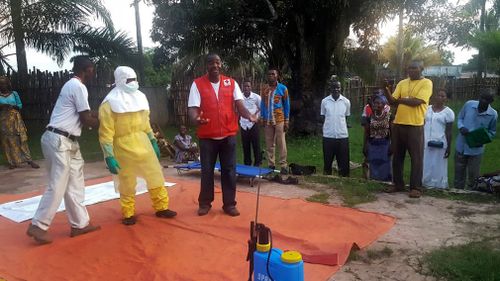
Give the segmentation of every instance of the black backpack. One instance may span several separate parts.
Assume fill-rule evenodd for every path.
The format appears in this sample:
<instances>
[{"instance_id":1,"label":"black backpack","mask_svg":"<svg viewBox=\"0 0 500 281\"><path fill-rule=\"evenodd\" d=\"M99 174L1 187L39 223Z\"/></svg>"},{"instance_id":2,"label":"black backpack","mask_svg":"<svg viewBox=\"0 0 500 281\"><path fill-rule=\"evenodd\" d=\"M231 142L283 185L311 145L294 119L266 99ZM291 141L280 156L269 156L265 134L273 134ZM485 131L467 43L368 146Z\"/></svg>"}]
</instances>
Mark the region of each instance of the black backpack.
<instances>
[{"instance_id":1,"label":"black backpack","mask_svg":"<svg viewBox=\"0 0 500 281\"><path fill-rule=\"evenodd\" d=\"M296 175L311 175L316 173L316 167L314 166L303 166L295 163L291 163L289 166L289 171L290 169L291 174Z\"/></svg>"}]
</instances>

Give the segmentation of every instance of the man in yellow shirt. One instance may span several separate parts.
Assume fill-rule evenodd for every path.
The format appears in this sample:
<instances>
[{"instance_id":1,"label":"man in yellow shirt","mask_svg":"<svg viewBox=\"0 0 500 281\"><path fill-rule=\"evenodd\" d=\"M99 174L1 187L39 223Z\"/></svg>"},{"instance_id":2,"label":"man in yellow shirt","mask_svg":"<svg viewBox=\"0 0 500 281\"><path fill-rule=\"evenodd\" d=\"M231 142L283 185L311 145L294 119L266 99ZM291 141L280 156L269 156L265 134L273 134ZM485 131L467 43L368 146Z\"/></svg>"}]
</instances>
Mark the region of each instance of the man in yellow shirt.
<instances>
[{"instance_id":1,"label":"man in yellow shirt","mask_svg":"<svg viewBox=\"0 0 500 281\"><path fill-rule=\"evenodd\" d=\"M389 86L385 94L389 102L397 105L397 109L392 127L393 171L393 180L394 186L386 190L389 192L395 192L404 190L403 168L406 151L410 154L411 162L410 191L409 196L412 198L419 198L421 193L423 170L424 130L424 120L432 90L432 81L423 77L422 74L423 66L421 62L416 61L412 61L407 68L408 78L399 82L391 96Z\"/></svg>"}]
</instances>

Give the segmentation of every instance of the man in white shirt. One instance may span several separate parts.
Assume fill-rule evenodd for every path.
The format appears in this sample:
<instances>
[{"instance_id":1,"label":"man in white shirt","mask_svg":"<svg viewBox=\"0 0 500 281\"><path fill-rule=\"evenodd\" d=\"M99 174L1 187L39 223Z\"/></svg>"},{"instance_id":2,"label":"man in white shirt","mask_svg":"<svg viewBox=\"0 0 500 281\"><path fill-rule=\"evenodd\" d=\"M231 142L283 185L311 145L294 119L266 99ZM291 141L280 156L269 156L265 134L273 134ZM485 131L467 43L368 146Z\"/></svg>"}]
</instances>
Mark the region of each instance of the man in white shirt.
<instances>
[{"instance_id":1,"label":"man in white shirt","mask_svg":"<svg viewBox=\"0 0 500 281\"><path fill-rule=\"evenodd\" d=\"M84 83L90 80L94 74L94 65L87 57L79 56L74 59L73 71L75 76L63 85L52 114L46 131L42 136L41 142L43 155L47 162L49 175L49 183L31 223L26 234L34 239L38 244L47 244L53 242L47 232L61 202L64 198L66 212L71 227L70 236L73 237L100 229L100 227L91 224L87 210L83 204L84 198L84 184L83 167L84 163L77 139L81 133L82 126L98 128L99 124L96 114L91 113L88 101L88 92Z\"/></svg>"},{"instance_id":2,"label":"man in white shirt","mask_svg":"<svg viewBox=\"0 0 500 281\"><path fill-rule=\"evenodd\" d=\"M221 172L221 184L223 196L223 211L230 216L239 216L240 214L236 207L236 136L238 129L238 117L235 110L243 117L253 122L257 122L257 117L249 113L243 104L243 95L237 83L231 78L220 74L222 63L220 57L216 54L208 54L206 64L207 74L195 79L191 87L188 102L188 113L192 122L198 126L197 135L200 141L201 185L198 201L199 205L198 216L207 215L211 208L214 197L214 169L217 158L220 158Z\"/></svg>"},{"instance_id":3,"label":"man in white shirt","mask_svg":"<svg viewBox=\"0 0 500 281\"><path fill-rule=\"evenodd\" d=\"M350 101L341 94L341 87L340 82L334 80L329 82L328 89L330 95L324 98L321 103L321 116L324 117L323 134L323 141L324 175L332 175L332 163L335 157L339 168L339 176L348 177L350 172L349 159L349 145L348 136L347 117L350 116Z\"/></svg>"},{"instance_id":4,"label":"man in white shirt","mask_svg":"<svg viewBox=\"0 0 500 281\"><path fill-rule=\"evenodd\" d=\"M253 148L254 159L253 166L260 166L262 161L261 157L260 140L260 129L257 123L251 121L241 116L240 121L242 142L244 159L244 165L252 165L252 160L251 151ZM252 114L260 114L260 109L261 97L257 94L251 91L252 89L252 85L250 80L245 80L243 83L243 103L246 109Z\"/></svg>"}]
</instances>

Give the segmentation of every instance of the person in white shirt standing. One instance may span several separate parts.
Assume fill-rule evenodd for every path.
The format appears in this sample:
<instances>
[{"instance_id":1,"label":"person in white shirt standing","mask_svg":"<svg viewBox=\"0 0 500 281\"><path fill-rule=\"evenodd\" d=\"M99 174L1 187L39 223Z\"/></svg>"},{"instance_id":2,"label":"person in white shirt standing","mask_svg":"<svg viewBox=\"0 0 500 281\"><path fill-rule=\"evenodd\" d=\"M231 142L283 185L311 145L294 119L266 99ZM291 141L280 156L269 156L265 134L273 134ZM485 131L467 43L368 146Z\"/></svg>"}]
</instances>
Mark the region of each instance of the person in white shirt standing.
<instances>
[{"instance_id":1,"label":"person in white shirt standing","mask_svg":"<svg viewBox=\"0 0 500 281\"><path fill-rule=\"evenodd\" d=\"M253 148L254 159L253 166L260 166L262 161L260 145L260 129L258 124L247 119L241 116L240 121L242 142L244 159L244 165L252 165L251 151ZM243 99L243 103L246 109L252 114L259 114L260 110L261 97L257 94L252 91L252 85L250 80L245 80L242 85L244 98Z\"/></svg>"},{"instance_id":2,"label":"person in white shirt standing","mask_svg":"<svg viewBox=\"0 0 500 281\"><path fill-rule=\"evenodd\" d=\"M83 169L84 161L80 152L79 144L77 140L81 133L82 126L96 128L100 125L96 114L90 111L88 100L88 92L84 83L90 80L94 74L94 65L87 57L79 56L74 59L73 73L74 77L64 84L56 103L46 130L41 139L42 151L48 167L49 181L47 188L41 199L37 210L27 231L27 235L34 238L37 243L42 244L52 243L52 241L47 232L62 200L64 199L66 212L71 227L70 236L73 237L100 229L100 227L91 224L87 210L83 204L84 198L84 180Z\"/></svg>"},{"instance_id":3,"label":"person in white shirt standing","mask_svg":"<svg viewBox=\"0 0 500 281\"><path fill-rule=\"evenodd\" d=\"M321 101L321 115L324 119L323 130L323 144L324 172L325 175L332 175L332 164L335 157L339 168L339 176L348 177L350 172L349 159L349 145L348 136L347 117L350 116L350 101L341 94L341 83L335 80L330 80L328 87L328 91L330 94Z\"/></svg>"}]
</instances>

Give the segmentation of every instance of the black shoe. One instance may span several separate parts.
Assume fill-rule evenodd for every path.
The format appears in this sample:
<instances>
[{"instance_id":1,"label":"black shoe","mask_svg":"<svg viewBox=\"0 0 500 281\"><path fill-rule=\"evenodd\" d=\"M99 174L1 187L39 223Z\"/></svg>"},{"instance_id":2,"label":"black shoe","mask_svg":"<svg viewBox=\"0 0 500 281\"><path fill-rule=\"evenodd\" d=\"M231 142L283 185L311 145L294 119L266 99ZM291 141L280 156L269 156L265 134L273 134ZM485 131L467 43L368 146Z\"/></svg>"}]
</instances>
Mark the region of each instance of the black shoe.
<instances>
[{"instance_id":1,"label":"black shoe","mask_svg":"<svg viewBox=\"0 0 500 281\"><path fill-rule=\"evenodd\" d=\"M201 216L207 215L211 208L210 206L200 206L198 210L198 215Z\"/></svg>"},{"instance_id":2,"label":"black shoe","mask_svg":"<svg viewBox=\"0 0 500 281\"><path fill-rule=\"evenodd\" d=\"M274 171L275 170L275 166L269 166L268 168Z\"/></svg>"},{"instance_id":3,"label":"black shoe","mask_svg":"<svg viewBox=\"0 0 500 281\"><path fill-rule=\"evenodd\" d=\"M284 175L288 175L288 169L286 167L282 167L280 171L280 174Z\"/></svg>"},{"instance_id":4,"label":"black shoe","mask_svg":"<svg viewBox=\"0 0 500 281\"><path fill-rule=\"evenodd\" d=\"M132 225L136 224L137 219L136 218L135 216L132 216L128 218L123 218L122 220L122 224L127 225Z\"/></svg>"},{"instance_id":5,"label":"black shoe","mask_svg":"<svg viewBox=\"0 0 500 281\"><path fill-rule=\"evenodd\" d=\"M225 213L229 215L230 216L234 216L232 217L239 216L240 214L240 213L234 205L233 207L231 207L223 209Z\"/></svg>"},{"instance_id":6,"label":"black shoe","mask_svg":"<svg viewBox=\"0 0 500 281\"><path fill-rule=\"evenodd\" d=\"M99 225L93 225L89 223L90 224L83 228L73 228L72 226L70 233L70 237L74 237L92 232L102 229L101 228Z\"/></svg>"},{"instance_id":7,"label":"black shoe","mask_svg":"<svg viewBox=\"0 0 500 281\"><path fill-rule=\"evenodd\" d=\"M168 209L160 211L158 211L154 214L158 217L163 218L172 218L176 216L177 214L176 212Z\"/></svg>"},{"instance_id":8,"label":"black shoe","mask_svg":"<svg viewBox=\"0 0 500 281\"><path fill-rule=\"evenodd\" d=\"M34 238L34 239L37 243L41 245L44 244L48 244L52 242L52 241L51 237L47 234L47 231L42 229L37 226L30 224L30 225L27 231L27 235Z\"/></svg>"}]
</instances>

